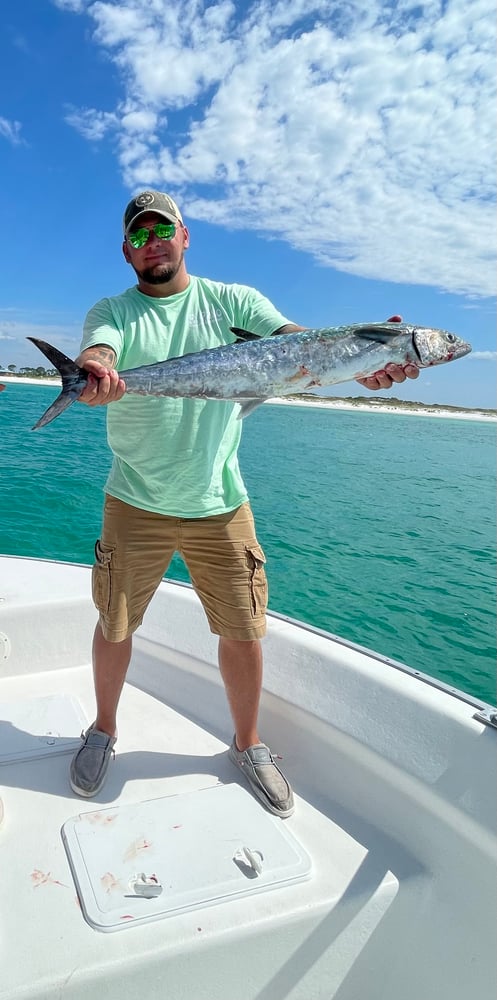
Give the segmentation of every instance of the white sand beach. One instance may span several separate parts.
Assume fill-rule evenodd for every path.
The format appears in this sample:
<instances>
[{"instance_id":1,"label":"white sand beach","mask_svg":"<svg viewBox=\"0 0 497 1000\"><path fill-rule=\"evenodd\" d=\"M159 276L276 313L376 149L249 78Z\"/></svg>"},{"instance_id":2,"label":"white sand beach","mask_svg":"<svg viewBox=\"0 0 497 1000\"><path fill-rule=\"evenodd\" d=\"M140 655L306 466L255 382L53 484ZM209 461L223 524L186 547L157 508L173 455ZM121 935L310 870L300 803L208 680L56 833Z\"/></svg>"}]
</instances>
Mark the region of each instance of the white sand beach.
<instances>
[{"instance_id":1,"label":"white sand beach","mask_svg":"<svg viewBox=\"0 0 497 1000\"><path fill-rule=\"evenodd\" d=\"M497 421L497 412L488 412L461 408L453 410L427 406L419 407L414 406L410 407L398 406L394 404L389 404L388 397L383 401L354 403L336 398L330 399L323 399L318 396L318 402L285 398L270 399L266 402L271 405L314 407L331 410L335 409L369 413L374 412L419 416L437 417L454 419Z\"/></svg>"},{"instance_id":2,"label":"white sand beach","mask_svg":"<svg viewBox=\"0 0 497 1000\"><path fill-rule=\"evenodd\" d=\"M367 403L354 403L336 398L329 399L316 397L316 402L307 400L284 398L274 398L267 400L266 405L280 405L298 407L310 407L333 410L345 410L357 412L375 412L458 419L472 420L497 421L497 413L466 409L446 410L442 408L420 407L406 407L389 404L388 397L383 401ZM9 383L60 386L62 381L57 378L47 378L39 379L20 376L11 376L0 373L0 383L8 384Z\"/></svg>"},{"instance_id":3,"label":"white sand beach","mask_svg":"<svg viewBox=\"0 0 497 1000\"><path fill-rule=\"evenodd\" d=\"M60 386L62 381L58 378L32 378L23 376L7 375L0 371L0 382L5 384L9 383L41 385L56 386Z\"/></svg>"}]
</instances>

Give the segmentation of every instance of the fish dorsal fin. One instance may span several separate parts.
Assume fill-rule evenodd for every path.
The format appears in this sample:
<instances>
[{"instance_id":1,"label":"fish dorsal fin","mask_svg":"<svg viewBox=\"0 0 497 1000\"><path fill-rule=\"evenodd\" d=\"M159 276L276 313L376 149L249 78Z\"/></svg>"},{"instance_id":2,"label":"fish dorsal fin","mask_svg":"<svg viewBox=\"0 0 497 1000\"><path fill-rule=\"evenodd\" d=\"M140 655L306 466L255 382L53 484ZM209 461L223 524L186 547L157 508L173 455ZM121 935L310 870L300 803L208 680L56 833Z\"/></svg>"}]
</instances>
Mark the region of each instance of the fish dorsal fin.
<instances>
[{"instance_id":1,"label":"fish dorsal fin","mask_svg":"<svg viewBox=\"0 0 497 1000\"><path fill-rule=\"evenodd\" d=\"M236 339L235 343L238 343L261 340L262 339L258 335L245 330L244 329L231 327L230 330L235 335Z\"/></svg>"},{"instance_id":2,"label":"fish dorsal fin","mask_svg":"<svg viewBox=\"0 0 497 1000\"><path fill-rule=\"evenodd\" d=\"M367 325L360 327L355 327L353 331L354 336L368 340L377 342L387 344L395 337L404 332L401 324L393 324L384 326L379 324L377 325Z\"/></svg>"}]
</instances>

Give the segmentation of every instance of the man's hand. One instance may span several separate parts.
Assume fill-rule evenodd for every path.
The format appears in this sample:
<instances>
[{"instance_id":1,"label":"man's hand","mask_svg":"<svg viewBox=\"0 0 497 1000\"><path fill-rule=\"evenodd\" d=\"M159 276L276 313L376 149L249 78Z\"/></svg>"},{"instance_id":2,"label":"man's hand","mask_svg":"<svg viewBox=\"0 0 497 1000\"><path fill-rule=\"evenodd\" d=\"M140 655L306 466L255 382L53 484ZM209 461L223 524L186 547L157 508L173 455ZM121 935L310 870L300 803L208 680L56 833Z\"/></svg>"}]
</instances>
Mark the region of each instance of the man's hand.
<instances>
[{"instance_id":1,"label":"man's hand","mask_svg":"<svg viewBox=\"0 0 497 1000\"><path fill-rule=\"evenodd\" d=\"M390 389L394 383L400 384L404 382L406 378L415 379L419 377L419 370L417 366L411 363L403 366L391 364L367 377L355 380L367 389L374 391L380 389ZM398 315L394 315L386 321L391 323L402 322L402 317Z\"/></svg>"},{"instance_id":2,"label":"man's hand","mask_svg":"<svg viewBox=\"0 0 497 1000\"><path fill-rule=\"evenodd\" d=\"M122 398L125 392L125 383L119 376L118 372L112 367L116 360L116 356L113 350L105 345L97 345L82 352L76 361L79 366L89 372L87 384L78 400L90 406L107 405Z\"/></svg>"}]
</instances>

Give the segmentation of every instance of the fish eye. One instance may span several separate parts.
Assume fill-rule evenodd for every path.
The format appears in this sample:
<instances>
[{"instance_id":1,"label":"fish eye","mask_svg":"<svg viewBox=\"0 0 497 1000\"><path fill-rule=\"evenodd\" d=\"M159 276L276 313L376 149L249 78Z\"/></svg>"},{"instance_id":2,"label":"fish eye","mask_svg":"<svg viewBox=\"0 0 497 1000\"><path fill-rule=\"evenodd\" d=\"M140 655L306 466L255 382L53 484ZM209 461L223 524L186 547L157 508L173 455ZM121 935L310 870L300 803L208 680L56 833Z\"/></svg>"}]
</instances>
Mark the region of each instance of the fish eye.
<instances>
[{"instance_id":1,"label":"fish eye","mask_svg":"<svg viewBox=\"0 0 497 1000\"><path fill-rule=\"evenodd\" d=\"M457 339L457 338L454 334L448 333L447 335L447 339L449 342L450 343L455 343Z\"/></svg>"}]
</instances>

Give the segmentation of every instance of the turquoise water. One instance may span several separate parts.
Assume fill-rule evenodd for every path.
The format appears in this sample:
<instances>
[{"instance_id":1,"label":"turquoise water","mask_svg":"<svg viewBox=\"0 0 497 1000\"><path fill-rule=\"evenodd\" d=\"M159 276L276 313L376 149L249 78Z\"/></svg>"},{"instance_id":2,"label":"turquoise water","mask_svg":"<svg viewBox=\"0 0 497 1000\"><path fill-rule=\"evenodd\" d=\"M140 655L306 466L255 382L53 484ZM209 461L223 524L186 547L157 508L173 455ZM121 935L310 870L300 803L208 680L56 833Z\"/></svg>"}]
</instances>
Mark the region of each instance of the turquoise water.
<instances>
[{"instance_id":1,"label":"turquoise water","mask_svg":"<svg viewBox=\"0 0 497 1000\"><path fill-rule=\"evenodd\" d=\"M240 459L256 517L259 539L267 554L271 608L365 645L488 701L495 703L495 478L495 423L266 405L246 419ZM0 401L1 490L0 495L0 552L91 563L94 541L99 533L103 483L111 460L105 441L105 412L76 406L44 430L33 434L29 429L58 391L52 387L9 384ZM168 575L181 580L189 579L181 560L176 557Z\"/></svg>"}]
</instances>

